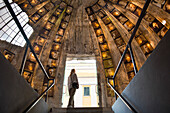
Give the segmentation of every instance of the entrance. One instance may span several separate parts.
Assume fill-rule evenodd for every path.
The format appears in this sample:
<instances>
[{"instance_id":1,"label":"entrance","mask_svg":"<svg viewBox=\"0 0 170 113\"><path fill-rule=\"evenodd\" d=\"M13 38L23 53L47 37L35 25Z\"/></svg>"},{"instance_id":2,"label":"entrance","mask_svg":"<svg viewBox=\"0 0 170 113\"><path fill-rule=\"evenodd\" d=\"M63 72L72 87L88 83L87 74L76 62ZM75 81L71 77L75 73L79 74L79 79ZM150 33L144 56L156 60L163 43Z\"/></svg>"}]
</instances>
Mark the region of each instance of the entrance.
<instances>
[{"instance_id":1,"label":"entrance","mask_svg":"<svg viewBox=\"0 0 170 113\"><path fill-rule=\"evenodd\" d=\"M69 96L67 84L68 77L70 73L71 69L75 68L76 72L78 78L79 84L79 89L77 90L76 91L74 98L74 106L77 107L99 107L99 98L98 94L97 79L97 75L96 62L95 57L67 57L66 61L65 72L63 87L62 102L62 107L67 107L69 99Z\"/></svg>"}]
</instances>

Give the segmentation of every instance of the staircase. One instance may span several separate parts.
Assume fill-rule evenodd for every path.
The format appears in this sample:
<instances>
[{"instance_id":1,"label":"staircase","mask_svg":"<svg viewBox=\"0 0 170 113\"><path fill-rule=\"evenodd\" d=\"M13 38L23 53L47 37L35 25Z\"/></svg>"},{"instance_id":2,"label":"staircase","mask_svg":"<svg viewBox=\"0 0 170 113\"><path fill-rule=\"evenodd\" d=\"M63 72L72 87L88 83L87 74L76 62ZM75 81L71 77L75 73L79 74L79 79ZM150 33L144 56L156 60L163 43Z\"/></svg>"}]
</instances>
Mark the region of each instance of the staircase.
<instances>
[{"instance_id":1,"label":"staircase","mask_svg":"<svg viewBox=\"0 0 170 113\"><path fill-rule=\"evenodd\" d=\"M92 107L88 108L52 108L50 112L51 113L115 113L110 109L112 108L103 108Z\"/></svg>"},{"instance_id":2,"label":"staircase","mask_svg":"<svg viewBox=\"0 0 170 113\"><path fill-rule=\"evenodd\" d=\"M0 101L0 113L22 113L32 102L34 100L38 97L38 93L34 91L30 85L27 82L11 64L0 52ZM29 113L47 113L48 111L48 106L46 103L42 98L39 102Z\"/></svg>"},{"instance_id":3,"label":"staircase","mask_svg":"<svg viewBox=\"0 0 170 113\"><path fill-rule=\"evenodd\" d=\"M138 113L170 113L170 103L169 105L170 99L170 30L169 30L162 40L159 43L153 52L150 56L136 75L127 86L122 93L122 95L133 107L137 112ZM115 113L132 113L126 105L125 105L119 97L113 105L112 108Z\"/></svg>"}]
</instances>

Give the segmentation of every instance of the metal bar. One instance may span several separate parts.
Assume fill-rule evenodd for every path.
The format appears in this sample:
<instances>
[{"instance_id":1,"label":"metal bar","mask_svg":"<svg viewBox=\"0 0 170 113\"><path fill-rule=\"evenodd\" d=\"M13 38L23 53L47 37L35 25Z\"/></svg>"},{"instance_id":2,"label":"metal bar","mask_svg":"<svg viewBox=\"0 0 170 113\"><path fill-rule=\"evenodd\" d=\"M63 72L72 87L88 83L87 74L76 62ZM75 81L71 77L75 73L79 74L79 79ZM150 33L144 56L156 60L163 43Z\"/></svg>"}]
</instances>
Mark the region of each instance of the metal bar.
<instances>
[{"instance_id":1,"label":"metal bar","mask_svg":"<svg viewBox=\"0 0 170 113\"><path fill-rule=\"evenodd\" d=\"M143 16L144 16L148 6L149 6L149 4L151 0L147 0L145 4L139 17L134 29L132 34L127 44L126 49L125 49L121 58L119 62L117 67L116 68L115 74L114 74L113 78L115 78L117 74L123 60L125 56L125 54L128 48L128 45L131 44L131 43L133 39L140 24L142 20Z\"/></svg>"},{"instance_id":2,"label":"metal bar","mask_svg":"<svg viewBox=\"0 0 170 113\"><path fill-rule=\"evenodd\" d=\"M109 83L108 83L110 86L119 97L122 101L133 113L137 113L137 112L125 99L122 95L118 93L114 87Z\"/></svg>"},{"instance_id":3,"label":"metal bar","mask_svg":"<svg viewBox=\"0 0 170 113\"><path fill-rule=\"evenodd\" d=\"M48 92L46 92L45 101L46 103L48 100ZM47 86L48 88L49 85L49 81L48 79Z\"/></svg>"},{"instance_id":4,"label":"metal bar","mask_svg":"<svg viewBox=\"0 0 170 113\"><path fill-rule=\"evenodd\" d=\"M24 66L26 61L26 57L28 49L28 45L27 43L26 48L24 54L24 56L21 64L20 71L21 76L23 74Z\"/></svg>"},{"instance_id":5,"label":"metal bar","mask_svg":"<svg viewBox=\"0 0 170 113\"><path fill-rule=\"evenodd\" d=\"M136 64L133 53L131 45L129 44L128 46L130 50L130 56L131 56L134 69L135 74L138 72Z\"/></svg>"},{"instance_id":6,"label":"metal bar","mask_svg":"<svg viewBox=\"0 0 170 113\"><path fill-rule=\"evenodd\" d=\"M32 102L32 105L31 103L23 113L27 113L40 101L48 90L52 87L53 87L55 83L55 79L53 79L53 83L48 87L47 88L36 100Z\"/></svg>"},{"instance_id":7,"label":"metal bar","mask_svg":"<svg viewBox=\"0 0 170 113\"><path fill-rule=\"evenodd\" d=\"M131 43L133 39L140 24L142 20L142 18L143 18L148 7L151 0L147 0L145 4L139 17L134 29L132 34L129 40L128 44L132 44ZM128 46L128 45L127 44L127 46Z\"/></svg>"},{"instance_id":8,"label":"metal bar","mask_svg":"<svg viewBox=\"0 0 170 113\"><path fill-rule=\"evenodd\" d=\"M112 87L115 87L115 83L113 78L107 78L107 81L109 85L110 83L109 84L110 79L113 80L113 84L114 86ZM117 100L117 96L115 92L114 91L115 97L116 101Z\"/></svg>"},{"instance_id":9,"label":"metal bar","mask_svg":"<svg viewBox=\"0 0 170 113\"><path fill-rule=\"evenodd\" d=\"M140 24L142 20L143 16L144 16L147 9L151 0L147 0L138 19L138 20L132 34L127 44L126 48L123 53L117 67L116 68L115 75L114 73L113 80L114 83L114 80L117 74L123 60L128 49L129 47L130 49L130 53L134 67L135 75L137 72L137 70L135 61L133 53L131 46L131 43L133 39ZM115 86L115 82L113 87L109 82L110 77L109 79L108 77L108 83L110 86L118 96L123 102L132 112L137 113L137 111L127 102L123 96L116 91Z\"/></svg>"},{"instance_id":10,"label":"metal bar","mask_svg":"<svg viewBox=\"0 0 170 113\"><path fill-rule=\"evenodd\" d=\"M113 78L114 80L116 76L121 65L126 53L128 49L128 47L127 45L121 57L117 66L114 74Z\"/></svg>"},{"instance_id":11,"label":"metal bar","mask_svg":"<svg viewBox=\"0 0 170 113\"><path fill-rule=\"evenodd\" d=\"M114 86L113 87L115 88L115 80L113 78L113 84ZM117 96L115 92L114 91L115 95L115 99L117 100Z\"/></svg>"},{"instance_id":12,"label":"metal bar","mask_svg":"<svg viewBox=\"0 0 170 113\"><path fill-rule=\"evenodd\" d=\"M36 59L43 72L48 79L50 78L43 66L41 62L38 58L35 52L34 51L34 50L31 44L24 31L17 18L13 10L8 1L9 0L3 0L5 3L7 7L13 18L17 25L20 30L20 31L22 34L24 38L31 50L31 51Z\"/></svg>"}]
</instances>

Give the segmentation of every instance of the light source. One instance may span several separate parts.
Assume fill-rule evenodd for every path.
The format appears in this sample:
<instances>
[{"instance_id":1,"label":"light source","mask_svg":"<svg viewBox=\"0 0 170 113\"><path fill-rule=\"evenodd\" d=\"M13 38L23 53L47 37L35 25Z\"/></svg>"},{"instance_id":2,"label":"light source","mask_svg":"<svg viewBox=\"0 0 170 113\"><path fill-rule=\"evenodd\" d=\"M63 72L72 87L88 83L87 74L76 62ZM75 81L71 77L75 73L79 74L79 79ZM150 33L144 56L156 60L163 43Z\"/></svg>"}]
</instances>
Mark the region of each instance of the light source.
<instances>
[{"instance_id":1,"label":"light source","mask_svg":"<svg viewBox=\"0 0 170 113\"><path fill-rule=\"evenodd\" d=\"M40 49L37 45L34 47L35 52L38 52Z\"/></svg>"},{"instance_id":2,"label":"light source","mask_svg":"<svg viewBox=\"0 0 170 113\"><path fill-rule=\"evenodd\" d=\"M102 43L103 41L103 37L101 36L99 37L98 38L99 42Z\"/></svg>"},{"instance_id":3,"label":"light source","mask_svg":"<svg viewBox=\"0 0 170 113\"><path fill-rule=\"evenodd\" d=\"M54 48L54 50L58 50L59 49L59 45L55 45Z\"/></svg>"},{"instance_id":4,"label":"light source","mask_svg":"<svg viewBox=\"0 0 170 113\"><path fill-rule=\"evenodd\" d=\"M55 13L58 15L61 13L59 12Z\"/></svg>"},{"instance_id":5,"label":"light source","mask_svg":"<svg viewBox=\"0 0 170 113\"><path fill-rule=\"evenodd\" d=\"M37 2L34 0L32 0L31 3L34 4Z\"/></svg>"},{"instance_id":6,"label":"light source","mask_svg":"<svg viewBox=\"0 0 170 113\"><path fill-rule=\"evenodd\" d=\"M57 52L56 54L53 50L51 53L52 58L56 59L57 57Z\"/></svg>"},{"instance_id":7,"label":"light source","mask_svg":"<svg viewBox=\"0 0 170 113\"><path fill-rule=\"evenodd\" d=\"M41 46L43 44L45 40L43 38L39 38L38 42Z\"/></svg>"},{"instance_id":8,"label":"light source","mask_svg":"<svg viewBox=\"0 0 170 113\"><path fill-rule=\"evenodd\" d=\"M42 8L41 10L40 8L39 13L43 12Z\"/></svg>"},{"instance_id":9,"label":"light source","mask_svg":"<svg viewBox=\"0 0 170 113\"><path fill-rule=\"evenodd\" d=\"M6 54L5 57L8 61L11 57L11 55L10 54Z\"/></svg>"},{"instance_id":10,"label":"light source","mask_svg":"<svg viewBox=\"0 0 170 113\"><path fill-rule=\"evenodd\" d=\"M109 82L112 86L114 85L113 80L114 79L110 79Z\"/></svg>"},{"instance_id":11,"label":"light source","mask_svg":"<svg viewBox=\"0 0 170 113\"><path fill-rule=\"evenodd\" d=\"M28 5L27 2L26 4L24 4L25 9Z\"/></svg>"},{"instance_id":12,"label":"light source","mask_svg":"<svg viewBox=\"0 0 170 113\"><path fill-rule=\"evenodd\" d=\"M127 55L126 58L127 62L130 62L131 59L129 55Z\"/></svg>"},{"instance_id":13,"label":"light source","mask_svg":"<svg viewBox=\"0 0 170 113\"><path fill-rule=\"evenodd\" d=\"M101 30L99 29L96 31L97 35L100 35L101 34Z\"/></svg>"},{"instance_id":14,"label":"light source","mask_svg":"<svg viewBox=\"0 0 170 113\"><path fill-rule=\"evenodd\" d=\"M56 66L56 60L51 60L51 66Z\"/></svg>"},{"instance_id":15,"label":"light source","mask_svg":"<svg viewBox=\"0 0 170 113\"><path fill-rule=\"evenodd\" d=\"M115 16L119 16L120 13L118 11L114 11L116 12L113 12L114 17Z\"/></svg>"},{"instance_id":16,"label":"light source","mask_svg":"<svg viewBox=\"0 0 170 113\"><path fill-rule=\"evenodd\" d=\"M35 62L36 60L32 52L30 55L30 61L31 61Z\"/></svg>"},{"instance_id":17,"label":"light source","mask_svg":"<svg viewBox=\"0 0 170 113\"><path fill-rule=\"evenodd\" d=\"M28 64L28 68L31 72L33 69L33 64L31 63Z\"/></svg>"},{"instance_id":18,"label":"light source","mask_svg":"<svg viewBox=\"0 0 170 113\"><path fill-rule=\"evenodd\" d=\"M106 49L107 49L107 45L105 44L102 46Z\"/></svg>"},{"instance_id":19,"label":"light source","mask_svg":"<svg viewBox=\"0 0 170 113\"><path fill-rule=\"evenodd\" d=\"M107 57L107 53L105 52L102 53L103 58L106 58Z\"/></svg>"},{"instance_id":20,"label":"light source","mask_svg":"<svg viewBox=\"0 0 170 113\"><path fill-rule=\"evenodd\" d=\"M134 4L130 4L130 8L135 8L135 5Z\"/></svg>"},{"instance_id":21,"label":"light source","mask_svg":"<svg viewBox=\"0 0 170 113\"><path fill-rule=\"evenodd\" d=\"M34 16L34 19L35 21L39 19L38 18L37 16Z\"/></svg>"},{"instance_id":22,"label":"light source","mask_svg":"<svg viewBox=\"0 0 170 113\"><path fill-rule=\"evenodd\" d=\"M57 37L56 42L60 42L60 39L58 38Z\"/></svg>"},{"instance_id":23,"label":"light source","mask_svg":"<svg viewBox=\"0 0 170 113\"><path fill-rule=\"evenodd\" d=\"M159 28L158 24L155 22L153 22L152 25L154 28Z\"/></svg>"},{"instance_id":24,"label":"light source","mask_svg":"<svg viewBox=\"0 0 170 113\"><path fill-rule=\"evenodd\" d=\"M166 20L163 20L162 23L164 26L166 24Z\"/></svg>"},{"instance_id":25,"label":"light source","mask_svg":"<svg viewBox=\"0 0 170 113\"><path fill-rule=\"evenodd\" d=\"M99 25L99 24L95 22L95 27L97 27L98 29Z\"/></svg>"},{"instance_id":26,"label":"light source","mask_svg":"<svg viewBox=\"0 0 170 113\"><path fill-rule=\"evenodd\" d=\"M47 29L50 29L51 27L50 23L49 25L48 23L46 26Z\"/></svg>"},{"instance_id":27,"label":"light source","mask_svg":"<svg viewBox=\"0 0 170 113\"><path fill-rule=\"evenodd\" d=\"M109 27L109 30L113 30L114 28L110 23L108 27Z\"/></svg>"},{"instance_id":28,"label":"light source","mask_svg":"<svg viewBox=\"0 0 170 113\"><path fill-rule=\"evenodd\" d=\"M108 72L111 77L112 75L113 77L114 73L112 69L108 69Z\"/></svg>"}]
</instances>

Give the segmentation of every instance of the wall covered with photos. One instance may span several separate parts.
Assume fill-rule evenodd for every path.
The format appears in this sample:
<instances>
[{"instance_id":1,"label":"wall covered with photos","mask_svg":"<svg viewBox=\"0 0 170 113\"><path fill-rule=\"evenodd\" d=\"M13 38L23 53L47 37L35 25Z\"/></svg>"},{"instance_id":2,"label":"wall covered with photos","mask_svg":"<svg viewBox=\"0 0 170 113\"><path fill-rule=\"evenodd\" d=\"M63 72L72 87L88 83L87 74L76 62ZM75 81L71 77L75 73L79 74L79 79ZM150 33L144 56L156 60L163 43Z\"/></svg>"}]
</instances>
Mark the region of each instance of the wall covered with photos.
<instances>
[{"instance_id":1,"label":"wall covered with photos","mask_svg":"<svg viewBox=\"0 0 170 113\"><path fill-rule=\"evenodd\" d=\"M48 95L50 106L59 107L62 105L61 101L64 70L65 63L67 54L88 54L90 55L95 54L97 63L98 78L100 103L100 106L111 106L115 100L115 95L112 89L107 84L107 78L113 77L117 65L125 49L127 43L132 33L138 18L140 16L145 0L131 0L127 1L123 0L94 0L83 2L83 0L74 0L70 1L64 0L15 0L10 4L14 4L15 8L19 6L21 8L17 14L18 16L22 13L27 14L27 20L24 24L29 27L26 30L35 52L42 62L51 79L56 79L56 85L50 90ZM138 70L139 70L169 29L170 25L170 3L166 0L155 0L151 2L132 43L133 50ZM40 94L47 88L47 80L37 63L34 56L30 50L28 50L24 70L22 75L35 90ZM24 47L16 46L17 44L11 42L15 39L17 43L17 34L22 35L18 32L15 37L9 34L8 38L0 38L0 39L6 41L0 41L0 49L4 56L19 70L26 44ZM115 82L109 81L112 85L115 84L115 88L121 93L135 75L133 68L132 60L129 51L126 54ZM8 25L12 19L8 22L4 23L2 30L5 32L6 25ZM0 16L4 18L5 14ZM101 87L103 83L105 87ZM11 36L12 40L9 40ZM51 85L52 81L49 82ZM3 37L5 33L2 34ZM3 8L5 8L5 4Z\"/></svg>"}]
</instances>

